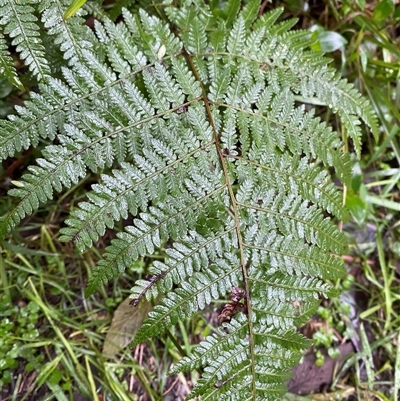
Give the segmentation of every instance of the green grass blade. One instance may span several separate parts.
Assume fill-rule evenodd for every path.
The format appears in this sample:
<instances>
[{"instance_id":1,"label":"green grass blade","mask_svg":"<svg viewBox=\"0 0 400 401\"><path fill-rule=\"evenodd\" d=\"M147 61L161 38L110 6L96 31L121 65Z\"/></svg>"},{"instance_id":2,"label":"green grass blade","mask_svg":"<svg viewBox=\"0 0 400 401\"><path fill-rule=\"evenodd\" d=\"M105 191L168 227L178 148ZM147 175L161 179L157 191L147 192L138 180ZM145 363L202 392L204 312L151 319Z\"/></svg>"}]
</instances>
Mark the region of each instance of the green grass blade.
<instances>
[{"instance_id":1,"label":"green grass blade","mask_svg":"<svg viewBox=\"0 0 400 401\"><path fill-rule=\"evenodd\" d=\"M368 385L368 389L371 390L373 389L374 381L374 367L371 349L370 346L364 327L363 323L361 323L360 328L360 334L363 352L364 357L364 361L367 375Z\"/></svg>"},{"instance_id":2,"label":"green grass blade","mask_svg":"<svg viewBox=\"0 0 400 401\"><path fill-rule=\"evenodd\" d=\"M87 0L73 0L67 10L65 11L64 16L64 20L66 20L70 18L85 4Z\"/></svg>"}]
</instances>

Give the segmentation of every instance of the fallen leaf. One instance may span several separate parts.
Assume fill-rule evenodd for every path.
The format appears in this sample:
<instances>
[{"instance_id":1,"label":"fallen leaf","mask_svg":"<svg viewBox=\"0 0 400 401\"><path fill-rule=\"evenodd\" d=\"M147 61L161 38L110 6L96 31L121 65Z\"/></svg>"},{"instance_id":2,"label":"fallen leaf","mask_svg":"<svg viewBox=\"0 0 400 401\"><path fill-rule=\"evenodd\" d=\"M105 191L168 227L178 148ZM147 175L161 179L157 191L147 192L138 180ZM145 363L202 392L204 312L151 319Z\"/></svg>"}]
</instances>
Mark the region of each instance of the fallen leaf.
<instances>
[{"instance_id":1,"label":"fallen leaf","mask_svg":"<svg viewBox=\"0 0 400 401\"><path fill-rule=\"evenodd\" d=\"M152 309L151 303L144 299L136 308L128 304L132 300L128 297L116 309L104 343L102 353L105 357L112 358L121 350L131 343L136 333L141 326L144 320Z\"/></svg>"}]
</instances>

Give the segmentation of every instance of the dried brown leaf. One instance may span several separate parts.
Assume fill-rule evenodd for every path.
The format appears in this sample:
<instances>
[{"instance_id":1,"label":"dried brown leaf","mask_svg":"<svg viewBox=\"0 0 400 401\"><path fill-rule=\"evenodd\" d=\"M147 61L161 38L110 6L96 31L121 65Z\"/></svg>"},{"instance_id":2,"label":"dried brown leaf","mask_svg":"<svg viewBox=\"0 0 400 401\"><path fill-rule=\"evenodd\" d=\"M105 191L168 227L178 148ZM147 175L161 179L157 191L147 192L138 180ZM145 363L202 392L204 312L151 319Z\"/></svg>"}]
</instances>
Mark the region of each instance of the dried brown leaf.
<instances>
[{"instance_id":1,"label":"dried brown leaf","mask_svg":"<svg viewBox=\"0 0 400 401\"><path fill-rule=\"evenodd\" d=\"M104 343L102 353L105 357L112 358L121 350L127 346L132 340L138 330L141 326L144 320L152 309L151 303L145 300L145 301L140 302L138 306L133 307L129 304L132 299L128 298L121 303L115 311L113 318Z\"/></svg>"}]
</instances>

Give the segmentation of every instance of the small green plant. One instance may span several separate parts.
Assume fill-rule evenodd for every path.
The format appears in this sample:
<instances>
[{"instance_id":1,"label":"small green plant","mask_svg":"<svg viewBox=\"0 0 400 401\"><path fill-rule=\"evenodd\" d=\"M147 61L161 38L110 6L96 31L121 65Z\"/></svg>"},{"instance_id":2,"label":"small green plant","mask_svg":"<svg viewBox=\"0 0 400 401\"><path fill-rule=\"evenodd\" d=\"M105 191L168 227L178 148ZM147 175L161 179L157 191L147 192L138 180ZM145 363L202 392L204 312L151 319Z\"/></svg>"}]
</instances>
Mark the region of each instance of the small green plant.
<instances>
[{"instance_id":1,"label":"small green plant","mask_svg":"<svg viewBox=\"0 0 400 401\"><path fill-rule=\"evenodd\" d=\"M330 308L318 307L317 313L322 320L323 324L319 328L313 335L314 343L316 347L320 346L327 349L328 355L333 359L339 356L340 352L336 347L340 342L341 338L338 338L338 334L342 335L344 340L346 337L346 332L345 334L346 327L342 319L337 322L333 320L332 311ZM316 356L316 363L319 367L324 364L325 357L320 348L316 348L315 352ZM341 310L341 317L348 316L348 311Z\"/></svg>"},{"instance_id":2,"label":"small green plant","mask_svg":"<svg viewBox=\"0 0 400 401\"><path fill-rule=\"evenodd\" d=\"M39 337L39 332L36 326L39 316L38 312L39 308L37 304L33 302L29 302L28 304L21 307L13 303L9 295L3 294L0 298L0 387L11 382L13 373L18 367L24 367L23 370L27 372L38 369L44 357L40 352L25 346Z\"/></svg>"},{"instance_id":3,"label":"small green plant","mask_svg":"<svg viewBox=\"0 0 400 401\"><path fill-rule=\"evenodd\" d=\"M350 321L350 317L351 309L350 305L346 304L341 300L335 299L327 306L321 306L317 309L316 314L320 319L322 324L317 325L318 329L313 335L314 345L315 345L316 365L321 366L325 363L325 357L321 348L325 348L329 356L334 359L340 355L340 352L337 347L340 343L349 339L355 334ZM340 290L343 291L349 290L354 284L354 276L349 274L340 279L337 285Z\"/></svg>"},{"instance_id":4,"label":"small green plant","mask_svg":"<svg viewBox=\"0 0 400 401\"><path fill-rule=\"evenodd\" d=\"M345 236L338 230L332 219L348 219L340 190L333 182L329 170L345 185L351 185L351 162L337 134L316 116L316 108L305 107L307 103L328 106L341 122L345 136L351 138L359 155L361 144L361 120L377 135L378 129L370 104L345 80L341 80L323 55L308 49L315 41L308 31L290 31L296 20L277 22L283 12L280 8L258 17L259 1L228 1L223 8L197 0L156 4L155 12L123 10L120 23L113 23L100 9L93 12L100 17L92 31L82 25L79 15L63 20L67 2L0 1L0 22L39 83L40 93L32 93L31 100L17 110L19 114L0 123L0 157L7 158L45 139L49 143L36 161L8 193L19 201L0 224L1 238L55 195L83 181L89 174L95 181L85 200L72 210L59 240L73 241L81 252L91 246L119 221L133 218L110 242L90 279L86 296L145 256L159 253L148 269L148 276L137 282L132 291L132 305L161 298L135 336L134 345L160 335L182 319L189 318L217 298L230 297L220 316L221 328L207 337L191 355L178 362L172 371L204 370L188 399L200 396L202 400L277 400L284 394L290 368L300 360L300 351L311 343L295 330L317 310L321 293L326 298L338 293L329 283L345 275L344 265L339 256L346 248ZM40 35L52 38L64 55L62 68L47 57ZM7 78L17 86L16 73L8 57L1 59ZM33 15L39 15L45 31L41 33Z\"/></svg>"}]
</instances>

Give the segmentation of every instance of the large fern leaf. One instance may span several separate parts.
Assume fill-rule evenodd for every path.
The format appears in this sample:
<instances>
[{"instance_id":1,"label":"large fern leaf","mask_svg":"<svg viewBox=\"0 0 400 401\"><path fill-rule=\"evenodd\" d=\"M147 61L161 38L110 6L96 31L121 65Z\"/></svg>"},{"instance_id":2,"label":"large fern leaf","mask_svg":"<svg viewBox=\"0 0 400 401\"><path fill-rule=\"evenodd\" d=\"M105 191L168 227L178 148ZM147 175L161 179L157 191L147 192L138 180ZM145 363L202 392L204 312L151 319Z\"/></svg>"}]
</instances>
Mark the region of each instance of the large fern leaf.
<instances>
[{"instance_id":1,"label":"large fern leaf","mask_svg":"<svg viewBox=\"0 0 400 401\"><path fill-rule=\"evenodd\" d=\"M319 295L330 296L334 292L328 282L343 276L344 268L339 255L345 247L345 238L330 219L347 219L341 195L327 171L331 167L343 183L350 183L351 175L349 156L342 153L339 136L303 105L296 103L297 98L317 98L337 113L358 148L360 144L359 118L377 133L375 118L367 101L361 99L352 86L338 78L322 56L304 49L311 43L308 32L289 32L294 20L275 24L283 10L276 10L257 19L258 1L250 1L241 11L238 1L231 1L223 12L215 14L198 0L185 2L181 8L165 6L168 23L141 11L138 17L124 9L124 21L116 25L108 20L96 24L97 43L92 37L97 53L88 46L70 55L73 45L65 48L67 60L74 60L63 72L63 81L50 78L20 113L2 126L13 131L1 153L4 158L19 149L36 143L39 136L53 138L57 135L57 144L46 147L41 158L9 193L20 200L2 224L3 234L53 196L53 191L61 191L82 180L89 171L101 173L101 182L94 184L87 197L66 221L61 240L73 240L81 251L90 246L118 221L133 215L132 224L116 234L94 272L87 289L88 296L103 283L117 276L139 258L165 247L165 257L152 264L147 279L139 280L133 289L133 304L163 296L136 336L135 344L161 333L180 319L187 318L215 300L240 290L242 298L232 305L222 329L206 339L193 354L177 364L175 371L203 367L205 371L190 397L201 395L203 400L276 400L284 393L288 370L298 361L300 351L309 342L294 330L317 309ZM61 37L72 31L58 30L55 34Z\"/></svg>"}]
</instances>

